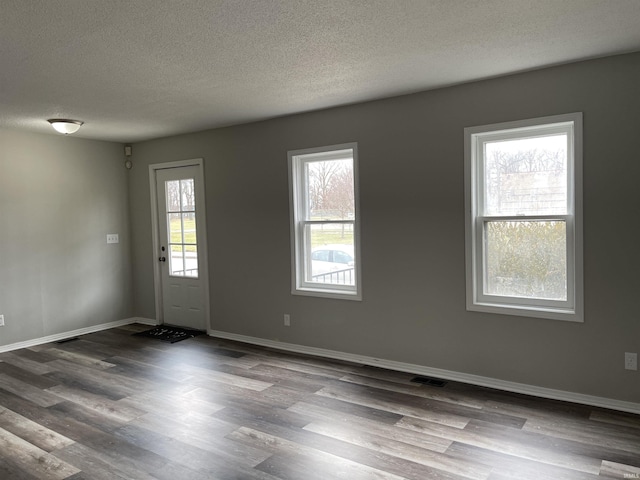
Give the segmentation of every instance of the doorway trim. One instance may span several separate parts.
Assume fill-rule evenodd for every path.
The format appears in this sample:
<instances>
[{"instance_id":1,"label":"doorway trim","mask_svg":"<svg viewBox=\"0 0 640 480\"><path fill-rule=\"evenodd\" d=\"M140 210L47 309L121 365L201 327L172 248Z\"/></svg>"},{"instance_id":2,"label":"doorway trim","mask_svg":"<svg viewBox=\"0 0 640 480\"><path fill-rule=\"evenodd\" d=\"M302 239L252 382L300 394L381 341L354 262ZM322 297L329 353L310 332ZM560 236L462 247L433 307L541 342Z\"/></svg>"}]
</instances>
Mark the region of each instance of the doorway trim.
<instances>
[{"instance_id":1,"label":"doorway trim","mask_svg":"<svg viewBox=\"0 0 640 480\"><path fill-rule=\"evenodd\" d=\"M153 263L156 321L158 325L164 324L164 315L162 291L162 283L160 265L158 259L160 249L158 209L157 202L156 172L160 170L194 166L198 168L203 184L203 190L205 194L205 200L197 208L202 210L203 223L202 227L198 227L198 255L202 255L202 272L201 279L203 283L203 295L204 311L207 331L211 330L210 313L210 306L208 250L206 219L206 193L204 171L204 160L200 158L192 159L160 163L149 165L150 198L151 204L152 244L152 259Z\"/></svg>"}]
</instances>

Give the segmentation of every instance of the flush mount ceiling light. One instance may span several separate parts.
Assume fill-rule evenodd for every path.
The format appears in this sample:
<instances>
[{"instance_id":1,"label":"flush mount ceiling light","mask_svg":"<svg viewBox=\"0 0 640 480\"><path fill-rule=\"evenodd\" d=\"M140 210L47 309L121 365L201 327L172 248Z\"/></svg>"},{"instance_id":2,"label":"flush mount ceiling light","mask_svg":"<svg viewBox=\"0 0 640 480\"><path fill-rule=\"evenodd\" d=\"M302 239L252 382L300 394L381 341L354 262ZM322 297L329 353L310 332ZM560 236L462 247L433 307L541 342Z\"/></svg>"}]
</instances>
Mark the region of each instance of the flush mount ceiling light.
<instances>
[{"instance_id":1,"label":"flush mount ceiling light","mask_svg":"<svg viewBox=\"0 0 640 480\"><path fill-rule=\"evenodd\" d=\"M84 122L76 120L66 119L49 119L48 121L57 132L67 135L77 132Z\"/></svg>"}]
</instances>

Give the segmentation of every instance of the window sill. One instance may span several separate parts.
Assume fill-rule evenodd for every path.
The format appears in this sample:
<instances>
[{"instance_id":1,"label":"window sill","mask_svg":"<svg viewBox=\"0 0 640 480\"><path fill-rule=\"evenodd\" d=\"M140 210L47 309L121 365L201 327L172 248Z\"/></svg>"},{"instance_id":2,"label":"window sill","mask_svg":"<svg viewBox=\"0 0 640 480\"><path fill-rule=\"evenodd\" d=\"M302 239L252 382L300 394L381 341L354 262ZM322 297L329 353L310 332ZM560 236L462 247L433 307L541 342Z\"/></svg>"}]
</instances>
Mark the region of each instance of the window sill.
<instances>
[{"instance_id":1,"label":"window sill","mask_svg":"<svg viewBox=\"0 0 640 480\"><path fill-rule=\"evenodd\" d=\"M325 298L348 300L362 301L362 297L359 292L351 291L337 290L313 288L298 287L300 288L293 289L291 293L294 295L309 296Z\"/></svg>"},{"instance_id":2,"label":"window sill","mask_svg":"<svg viewBox=\"0 0 640 480\"><path fill-rule=\"evenodd\" d=\"M520 316L556 320L583 323L584 319L582 314L573 309L561 309L527 306L520 306L507 304L489 303L470 303L466 305L468 311L473 311L496 314Z\"/></svg>"}]
</instances>

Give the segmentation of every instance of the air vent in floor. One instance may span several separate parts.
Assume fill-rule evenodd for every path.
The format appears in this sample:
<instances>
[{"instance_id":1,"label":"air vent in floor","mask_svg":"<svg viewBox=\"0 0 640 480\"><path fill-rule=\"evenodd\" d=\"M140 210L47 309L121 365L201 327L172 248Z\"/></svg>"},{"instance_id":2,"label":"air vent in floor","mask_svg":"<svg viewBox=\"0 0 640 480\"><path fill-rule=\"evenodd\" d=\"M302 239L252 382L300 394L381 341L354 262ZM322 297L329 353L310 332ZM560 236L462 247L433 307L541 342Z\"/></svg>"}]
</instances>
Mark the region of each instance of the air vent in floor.
<instances>
[{"instance_id":1,"label":"air vent in floor","mask_svg":"<svg viewBox=\"0 0 640 480\"><path fill-rule=\"evenodd\" d=\"M418 376L419 377L415 377L410 381L417 383L419 383L425 385L437 387L443 387L448 383L445 381L440 379L428 377L424 377Z\"/></svg>"}]
</instances>

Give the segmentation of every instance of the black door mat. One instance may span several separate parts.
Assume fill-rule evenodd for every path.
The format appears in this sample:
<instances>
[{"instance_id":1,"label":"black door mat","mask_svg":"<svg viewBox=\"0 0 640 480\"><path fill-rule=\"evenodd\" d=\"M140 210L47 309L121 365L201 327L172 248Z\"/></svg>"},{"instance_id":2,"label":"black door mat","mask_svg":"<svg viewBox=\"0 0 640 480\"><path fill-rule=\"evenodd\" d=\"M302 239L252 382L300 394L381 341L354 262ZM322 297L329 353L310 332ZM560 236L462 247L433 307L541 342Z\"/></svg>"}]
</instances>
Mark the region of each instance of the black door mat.
<instances>
[{"instance_id":1,"label":"black door mat","mask_svg":"<svg viewBox=\"0 0 640 480\"><path fill-rule=\"evenodd\" d=\"M132 334L135 336L142 336L157 339L168 342L173 343L204 334L204 331L195 330L178 327L168 326L161 326L145 331L139 332Z\"/></svg>"}]
</instances>

